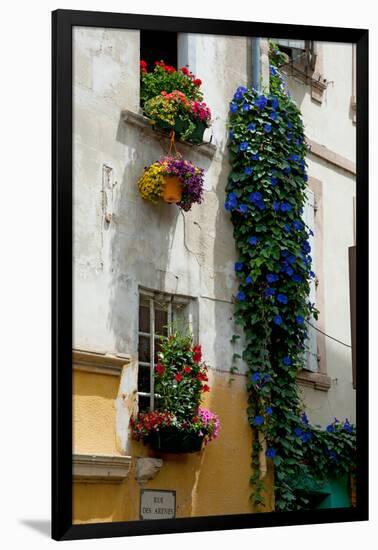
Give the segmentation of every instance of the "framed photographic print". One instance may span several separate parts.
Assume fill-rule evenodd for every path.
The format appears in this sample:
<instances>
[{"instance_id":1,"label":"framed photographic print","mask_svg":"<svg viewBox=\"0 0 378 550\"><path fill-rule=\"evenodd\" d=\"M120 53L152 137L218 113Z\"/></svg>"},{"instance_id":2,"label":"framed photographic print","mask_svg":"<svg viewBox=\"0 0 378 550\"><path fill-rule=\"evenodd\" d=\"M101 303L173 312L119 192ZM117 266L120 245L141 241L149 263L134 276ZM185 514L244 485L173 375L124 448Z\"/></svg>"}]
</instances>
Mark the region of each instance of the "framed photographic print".
<instances>
[{"instance_id":1,"label":"framed photographic print","mask_svg":"<svg viewBox=\"0 0 378 550\"><path fill-rule=\"evenodd\" d=\"M53 533L56 540L363 520L368 518L367 408L368 386L368 197L367 148L368 124L368 34L367 30L58 10L53 13Z\"/></svg>"}]
</instances>

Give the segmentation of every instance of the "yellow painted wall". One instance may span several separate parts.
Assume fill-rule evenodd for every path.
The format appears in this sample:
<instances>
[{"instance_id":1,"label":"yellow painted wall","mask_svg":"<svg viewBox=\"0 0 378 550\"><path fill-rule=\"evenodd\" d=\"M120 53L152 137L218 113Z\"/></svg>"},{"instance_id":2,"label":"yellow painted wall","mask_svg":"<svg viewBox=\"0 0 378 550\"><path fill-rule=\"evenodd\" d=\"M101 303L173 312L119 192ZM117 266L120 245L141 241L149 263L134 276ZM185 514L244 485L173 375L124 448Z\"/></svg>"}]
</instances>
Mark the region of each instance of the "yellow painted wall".
<instances>
[{"instance_id":1,"label":"yellow painted wall","mask_svg":"<svg viewBox=\"0 0 378 550\"><path fill-rule=\"evenodd\" d=\"M115 400L117 396L120 377L75 370L73 376L73 453L104 454L119 454L116 447L115 422Z\"/></svg>"},{"instance_id":2,"label":"yellow painted wall","mask_svg":"<svg viewBox=\"0 0 378 550\"><path fill-rule=\"evenodd\" d=\"M139 497L141 488L176 490L176 517L250 513L255 511L250 500L251 451L252 437L246 414L246 403L245 376L239 376L229 385L229 374L211 371L210 376L211 391L203 404L219 415L221 423L220 437L212 442L199 453L179 455L156 453L141 443L133 441L131 452L133 458L131 471L127 479L120 484L92 483L73 483L74 523L122 521L139 519ZM113 399L116 395L118 378L86 373L76 373L75 392L75 422L79 422L74 431L74 448L83 452L93 452L109 454L112 440L115 446L115 420ZM136 458L141 456L162 457L163 465L156 478L140 486L134 478ZM271 511L273 507L272 484L273 474L270 466L265 480L268 488L266 508L258 511ZM96 414L92 416L99 402ZM85 433L88 428L92 433Z\"/></svg>"}]
</instances>

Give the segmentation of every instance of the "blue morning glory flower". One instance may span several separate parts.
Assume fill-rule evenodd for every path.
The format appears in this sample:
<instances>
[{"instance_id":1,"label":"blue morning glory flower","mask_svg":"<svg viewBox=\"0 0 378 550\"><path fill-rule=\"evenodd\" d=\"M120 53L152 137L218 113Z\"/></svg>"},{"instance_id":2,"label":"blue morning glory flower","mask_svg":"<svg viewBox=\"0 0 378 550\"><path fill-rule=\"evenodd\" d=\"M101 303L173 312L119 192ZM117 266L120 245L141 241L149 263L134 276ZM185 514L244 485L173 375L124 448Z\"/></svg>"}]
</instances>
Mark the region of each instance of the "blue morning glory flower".
<instances>
[{"instance_id":1,"label":"blue morning glory flower","mask_svg":"<svg viewBox=\"0 0 378 550\"><path fill-rule=\"evenodd\" d=\"M289 212L293 209L292 208L291 204L288 203L284 201L282 202L281 203L280 208L282 212Z\"/></svg>"},{"instance_id":2,"label":"blue morning glory flower","mask_svg":"<svg viewBox=\"0 0 378 550\"><path fill-rule=\"evenodd\" d=\"M344 424L343 425L344 430L348 433L351 434L353 433L353 429L351 425L348 420L345 420Z\"/></svg>"},{"instance_id":3,"label":"blue morning glory flower","mask_svg":"<svg viewBox=\"0 0 378 550\"><path fill-rule=\"evenodd\" d=\"M273 411L274 410L270 407L266 407L265 412L268 415L272 415Z\"/></svg>"},{"instance_id":4,"label":"blue morning glory flower","mask_svg":"<svg viewBox=\"0 0 378 550\"><path fill-rule=\"evenodd\" d=\"M234 266L235 271L238 272L242 271L244 266L243 262L236 262Z\"/></svg>"},{"instance_id":5,"label":"blue morning glory flower","mask_svg":"<svg viewBox=\"0 0 378 550\"><path fill-rule=\"evenodd\" d=\"M270 72L272 76L276 76L278 73L277 69L272 65L270 65Z\"/></svg>"},{"instance_id":6,"label":"blue morning glory flower","mask_svg":"<svg viewBox=\"0 0 378 550\"><path fill-rule=\"evenodd\" d=\"M266 275L266 279L269 283L273 283L279 280L279 276L277 274L269 273Z\"/></svg>"},{"instance_id":7,"label":"blue morning glory flower","mask_svg":"<svg viewBox=\"0 0 378 550\"><path fill-rule=\"evenodd\" d=\"M282 257L284 257L284 258L289 256L290 254L291 253L287 250L282 250L281 253Z\"/></svg>"},{"instance_id":8,"label":"blue morning glory flower","mask_svg":"<svg viewBox=\"0 0 378 550\"><path fill-rule=\"evenodd\" d=\"M237 112L238 108L238 105L232 102L230 105L230 111L234 113Z\"/></svg>"},{"instance_id":9,"label":"blue morning glory flower","mask_svg":"<svg viewBox=\"0 0 378 550\"><path fill-rule=\"evenodd\" d=\"M302 423L307 424L305 425L309 424L309 421L307 416L306 413L303 412L301 416L301 419Z\"/></svg>"},{"instance_id":10,"label":"blue morning glory flower","mask_svg":"<svg viewBox=\"0 0 378 550\"><path fill-rule=\"evenodd\" d=\"M239 207L239 211L242 213L246 213L248 210L248 206L244 204L241 204Z\"/></svg>"},{"instance_id":11,"label":"blue morning glory flower","mask_svg":"<svg viewBox=\"0 0 378 550\"><path fill-rule=\"evenodd\" d=\"M308 241L303 241L301 245L302 250L306 253L312 252L311 251L311 247Z\"/></svg>"},{"instance_id":12,"label":"blue morning glory flower","mask_svg":"<svg viewBox=\"0 0 378 550\"><path fill-rule=\"evenodd\" d=\"M284 226L284 230L287 234L288 233L291 231L291 227L290 224L286 223Z\"/></svg>"},{"instance_id":13,"label":"blue morning glory flower","mask_svg":"<svg viewBox=\"0 0 378 550\"><path fill-rule=\"evenodd\" d=\"M316 276L316 274L312 271L311 270L309 274L311 278L315 278Z\"/></svg>"},{"instance_id":14,"label":"blue morning glory flower","mask_svg":"<svg viewBox=\"0 0 378 550\"><path fill-rule=\"evenodd\" d=\"M264 132L266 133L270 133L272 129L272 128L271 124L268 123L264 125Z\"/></svg>"},{"instance_id":15,"label":"blue morning glory flower","mask_svg":"<svg viewBox=\"0 0 378 550\"><path fill-rule=\"evenodd\" d=\"M250 376L252 382L256 383L260 381L261 380L261 376L259 372L254 373L251 377Z\"/></svg>"},{"instance_id":16,"label":"blue morning glory flower","mask_svg":"<svg viewBox=\"0 0 378 550\"><path fill-rule=\"evenodd\" d=\"M303 316L298 315L297 317L296 315L296 320L297 324L304 324L304 320L305 321Z\"/></svg>"},{"instance_id":17,"label":"blue morning glory flower","mask_svg":"<svg viewBox=\"0 0 378 550\"><path fill-rule=\"evenodd\" d=\"M325 454L331 458L331 459L336 461L337 460L337 456L336 452L332 450L327 448L325 452Z\"/></svg>"},{"instance_id":18,"label":"blue morning glory flower","mask_svg":"<svg viewBox=\"0 0 378 550\"><path fill-rule=\"evenodd\" d=\"M261 193L257 191L257 192L250 193L249 197L248 197L251 202L256 203L262 200L262 195Z\"/></svg>"},{"instance_id":19,"label":"blue morning glory flower","mask_svg":"<svg viewBox=\"0 0 378 550\"><path fill-rule=\"evenodd\" d=\"M271 105L274 110L276 110L279 106L279 102L277 98L276 97L272 97L271 100Z\"/></svg>"},{"instance_id":20,"label":"blue morning glory flower","mask_svg":"<svg viewBox=\"0 0 378 550\"><path fill-rule=\"evenodd\" d=\"M294 220L293 225L296 230L299 231L302 229L303 229L303 224L302 222L298 220Z\"/></svg>"},{"instance_id":21,"label":"blue morning glory flower","mask_svg":"<svg viewBox=\"0 0 378 550\"><path fill-rule=\"evenodd\" d=\"M256 128L256 124L252 123L249 123L247 127L247 130L252 131L254 131Z\"/></svg>"},{"instance_id":22,"label":"blue morning glory flower","mask_svg":"<svg viewBox=\"0 0 378 550\"><path fill-rule=\"evenodd\" d=\"M300 283L302 281L302 277L301 276L297 274L293 274L292 278L291 276L292 281L296 283Z\"/></svg>"},{"instance_id":23,"label":"blue morning glory flower","mask_svg":"<svg viewBox=\"0 0 378 550\"><path fill-rule=\"evenodd\" d=\"M225 201L225 206L226 210L231 210L237 206L237 197L235 193L231 192L228 196L226 203Z\"/></svg>"},{"instance_id":24,"label":"blue morning glory flower","mask_svg":"<svg viewBox=\"0 0 378 550\"><path fill-rule=\"evenodd\" d=\"M231 129L229 132L229 138L231 142L234 138L234 133Z\"/></svg>"},{"instance_id":25,"label":"blue morning glory flower","mask_svg":"<svg viewBox=\"0 0 378 550\"><path fill-rule=\"evenodd\" d=\"M264 296L267 297L274 296L274 295L276 291L274 288L268 287L268 288L264 290Z\"/></svg>"},{"instance_id":26,"label":"blue morning glory flower","mask_svg":"<svg viewBox=\"0 0 378 550\"><path fill-rule=\"evenodd\" d=\"M283 171L285 174L289 174L291 172L291 168L289 165L287 168L286 166L283 170Z\"/></svg>"},{"instance_id":27,"label":"blue morning glory flower","mask_svg":"<svg viewBox=\"0 0 378 550\"><path fill-rule=\"evenodd\" d=\"M275 315L273 318L273 322L278 325L282 325L283 321L281 316L279 315Z\"/></svg>"},{"instance_id":28,"label":"blue morning glory flower","mask_svg":"<svg viewBox=\"0 0 378 550\"><path fill-rule=\"evenodd\" d=\"M276 121L278 117L278 113L274 111L270 114L269 118L274 121Z\"/></svg>"},{"instance_id":29,"label":"blue morning glory flower","mask_svg":"<svg viewBox=\"0 0 378 550\"><path fill-rule=\"evenodd\" d=\"M248 243L252 245L253 246L257 244L258 242L258 238L256 236L252 236L248 239Z\"/></svg>"},{"instance_id":30,"label":"blue morning glory flower","mask_svg":"<svg viewBox=\"0 0 378 550\"><path fill-rule=\"evenodd\" d=\"M261 110L263 110L266 106L268 101L266 97L262 95L255 100L254 105Z\"/></svg>"},{"instance_id":31,"label":"blue morning glory flower","mask_svg":"<svg viewBox=\"0 0 378 550\"><path fill-rule=\"evenodd\" d=\"M258 153L254 153L256 154L251 154L251 157L250 158L255 161L258 161L260 158Z\"/></svg>"},{"instance_id":32,"label":"blue morning glory flower","mask_svg":"<svg viewBox=\"0 0 378 550\"><path fill-rule=\"evenodd\" d=\"M265 454L268 458L272 458L272 459L276 457L276 453L277 454L275 449L271 447L267 449Z\"/></svg>"},{"instance_id":33,"label":"blue morning glory flower","mask_svg":"<svg viewBox=\"0 0 378 550\"><path fill-rule=\"evenodd\" d=\"M286 366L290 366L292 362L289 356L285 356L283 359L283 364Z\"/></svg>"},{"instance_id":34,"label":"blue morning glory flower","mask_svg":"<svg viewBox=\"0 0 378 550\"><path fill-rule=\"evenodd\" d=\"M303 176L303 179L306 183L308 181L308 177L305 173Z\"/></svg>"},{"instance_id":35,"label":"blue morning glory flower","mask_svg":"<svg viewBox=\"0 0 378 550\"><path fill-rule=\"evenodd\" d=\"M294 271L292 268L293 267L287 266L285 269L286 274L290 276L293 275Z\"/></svg>"},{"instance_id":36,"label":"blue morning glory flower","mask_svg":"<svg viewBox=\"0 0 378 550\"><path fill-rule=\"evenodd\" d=\"M308 432L303 432L303 433L300 437L301 441L304 443L306 443L312 439L312 433L307 431Z\"/></svg>"},{"instance_id":37,"label":"blue morning glory flower","mask_svg":"<svg viewBox=\"0 0 378 550\"><path fill-rule=\"evenodd\" d=\"M326 431L329 433L333 433L335 430L334 426L335 425L331 424L326 427Z\"/></svg>"},{"instance_id":38,"label":"blue morning glory flower","mask_svg":"<svg viewBox=\"0 0 378 550\"><path fill-rule=\"evenodd\" d=\"M239 146L239 150L242 151L246 151L248 149L249 143L246 141L242 142Z\"/></svg>"},{"instance_id":39,"label":"blue morning glory flower","mask_svg":"<svg viewBox=\"0 0 378 550\"><path fill-rule=\"evenodd\" d=\"M278 212L280 208L280 204L279 201L275 200L274 201L272 207L274 211Z\"/></svg>"},{"instance_id":40,"label":"blue morning glory flower","mask_svg":"<svg viewBox=\"0 0 378 550\"><path fill-rule=\"evenodd\" d=\"M251 106L247 103L245 103L242 108L243 108L243 111L247 111L250 110Z\"/></svg>"},{"instance_id":41,"label":"blue morning glory flower","mask_svg":"<svg viewBox=\"0 0 378 550\"><path fill-rule=\"evenodd\" d=\"M255 416L253 420L254 425L259 426L263 424L264 422L264 418L262 416L258 415L259 416Z\"/></svg>"},{"instance_id":42,"label":"blue morning glory flower","mask_svg":"<svg viewBox=\"0 0 378 550\"><path fill-rule=\"evenodd\" d=\"M300 157L299 156L295 154L291 154L288 158L288 160L295 161L293 162L298 162L300 161Z\"/></svg>"},{"instance_id":43,"label":"blue morning glory flower","mask_svg":"<svg viewBox=\"0 0 378 550\"><path fill-rule=\"evenodd\" d=\"M270 182L273 187L277 185L278 183L278 179L275 177L271 176L269 182L270 180Z\"/></svg>"},{"instance_id":44,"label":"blue morning glory flower","mask_svg":"<svg viewBox=\"0 0 378 550\"><path fill-rule=\"evenodd\" d=\"M239 291L236 296L237 300L240 301L244 301L246 299L246 295L243 291Z\"/></svg>"},{"instance_id":45,"label":"blue morning glory flower","mask_svg":"<svg viewBox=\"0 0 378 550\"><path fill-rule=\"evenodd\" d=\"M280 293L280 294L277 295L277 301L283 304L287 304L288 303L288 299L286 295Z\"/></svg>"},{"instance_id":46,"label":"blue morning glory flower","mask_svg":"<svg viewBox=\"0 0 378 550\"><path fill-rule=\"evenodd\" d=\"M244 173L247 175L251 175L253 172L253 168L251 167L245 167L244 169Z\"/></svg>"},{"instance_id":47,"label":"blue morning glory flower","mask_svg":"<svg viewBox=\"0 0 378 550\"><path fill-rule=\"evenodd\" d=\"M251 276L247 276L246 280L244 281L248 284L251 284L253 281Z\"/></svg>"},{"instance_id":48,"label":"blue morning glory flower","mask_svg":"<svg viewBox=\"0 0 378 550\"><path fill-rule=\"evenodd\" d=\"M289 129L292 129L293 127L291 122L287 122L289 123L287 125Z\"/></svg>"},{"instance_id":49,"label":"blue morning glory flower","mask_svg":"<svg viewBox=\"0 0 378 550\"><path fill-rule=\"evenodd\" d=\"M291 264L294 264L296 261L296 256L292 255L290 255L287 257L287 261Z\"/></svg>"},{"instance_id":50,"label":"blue morning glory flower","mask_svg":"<svg viewBox=\"0 0 378 550\"><path fill-rule=\"evenodd\" d=\"M302 433L303 435L303 430L301 428L297 427L294 429L294 433L297 437L301 437Z\"/></svg>"}]
</instances>

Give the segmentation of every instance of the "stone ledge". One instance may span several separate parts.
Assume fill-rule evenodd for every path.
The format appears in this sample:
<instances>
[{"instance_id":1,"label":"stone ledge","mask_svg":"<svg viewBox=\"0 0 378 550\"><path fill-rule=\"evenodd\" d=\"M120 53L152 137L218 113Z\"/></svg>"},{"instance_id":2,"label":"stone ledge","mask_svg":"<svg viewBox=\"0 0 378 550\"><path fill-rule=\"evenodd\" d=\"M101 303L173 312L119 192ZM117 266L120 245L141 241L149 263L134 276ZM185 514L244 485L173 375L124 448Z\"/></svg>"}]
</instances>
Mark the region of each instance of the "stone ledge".
<instances>
[{"instance_id":1,"label":"stone ledge","mask_svg":"<svg viewBox=\"0 0 378 550\"><path fill-rule=\"evenodd\" d=\"M72 460L73 470L73 482L98 483L119 483L125 480L130 471L131 465L131 456L100 455L80 454L73 454Z\"/></svg>"},{"instance_id":2,"label":"stone ledge","mask_svg":"<svg viewBox=\"0 0 378 550\"><path fill-rule=\"evenodd\" d=\"M149 133L149 135L156 137L156 139L164 139L169 143L169 136L164 132L158 130L154 130L150 120L142 114L127 110L123 110L121 114L122 120L126 123ZM208 142L203 144L197 145L178 139L176 139L176 143L178 143L189 149L194 149L196 153L201 154L211 159L215 156L217 148L215 144Z\"/></svg>"},{"instance_id":3,"label":"stone ledge","mask_svg":"<svg viewBox=\"0 0 378 550\"><path fill-rule=\"evenodd\" d=\"M356 176L356 164L348 159L329 149L325 146L318 143L306 137L306 143L309 149L309 153L322 159Z\"/></svg>"},{"instance_id":4,"label":"stone ledge","mask_svg":"<svg viewBox=\"0 0 378 550\"><path fill-rule=\"evenodd\" d=\"M121 373L124 366L130 364L131 360L131 356L126 354L111 354L76 349L72 351L73 369L89 372L116 376L120 376Z\"/></svg>"},{"instance_id":5,"label":"stone ledge","mask_svg":"<svg viewBox=\"0 0 378 550\"><path fill-rule=\"evenodd\" d=\"M331 378L323 373L317 373L306 371L300 371L297 376L297 380L300 385L313 388L313 389L323 391L328 391L331 386Z\"/></svg>"}]
</instances>

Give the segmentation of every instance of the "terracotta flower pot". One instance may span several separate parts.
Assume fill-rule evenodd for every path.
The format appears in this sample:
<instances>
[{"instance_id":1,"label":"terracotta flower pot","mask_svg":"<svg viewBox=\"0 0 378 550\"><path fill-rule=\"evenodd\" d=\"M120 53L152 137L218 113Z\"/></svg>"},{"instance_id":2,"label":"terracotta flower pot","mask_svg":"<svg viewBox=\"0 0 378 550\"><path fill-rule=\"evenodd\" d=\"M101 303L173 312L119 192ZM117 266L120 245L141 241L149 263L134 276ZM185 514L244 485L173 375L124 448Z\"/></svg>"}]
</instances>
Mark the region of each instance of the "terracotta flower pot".
<instances>
[{"instance_id":1,"label":"terracotta flower pot","mask_svg":"<svg viewBox=\"0 0 378 550\"><path fill-rule=\"evenodd\" d=\"M165 176L165 183L163 191L163 198L165 202L170 203L177 203L181 201L182 195L182 185L180 179L176 176Z\"/></svg>"}]
</instances>

